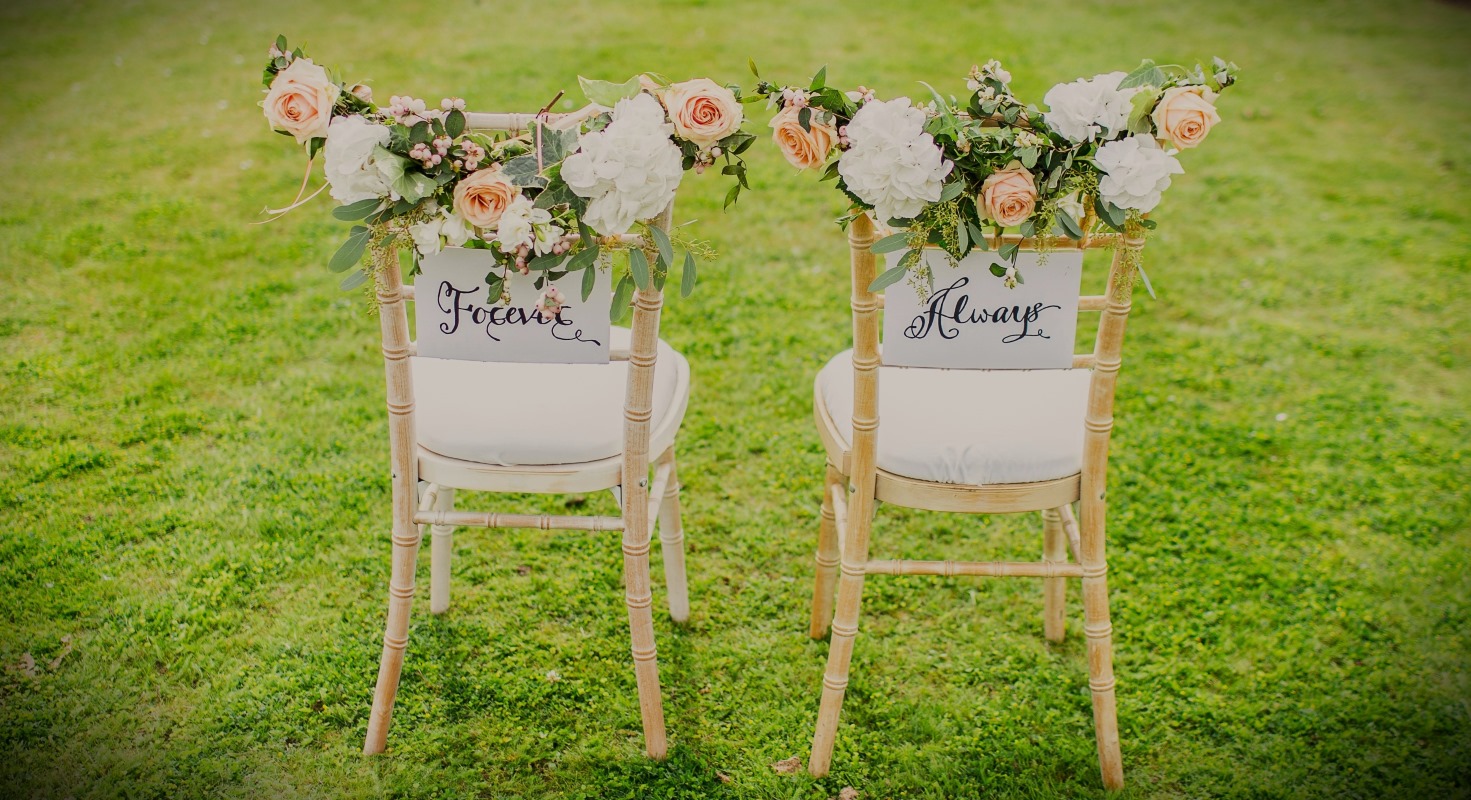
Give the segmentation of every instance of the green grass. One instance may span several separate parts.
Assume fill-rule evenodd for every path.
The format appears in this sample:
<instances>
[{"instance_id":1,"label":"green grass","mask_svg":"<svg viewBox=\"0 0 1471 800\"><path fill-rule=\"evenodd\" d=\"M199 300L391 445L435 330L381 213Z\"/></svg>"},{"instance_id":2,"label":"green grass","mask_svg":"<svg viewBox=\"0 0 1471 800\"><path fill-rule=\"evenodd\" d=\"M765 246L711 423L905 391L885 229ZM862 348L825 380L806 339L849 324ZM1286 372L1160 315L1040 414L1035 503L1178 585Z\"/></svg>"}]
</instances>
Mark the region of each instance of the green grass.
<instances>
[{"instance_id":1,"label":"green grass","mask_svg":"<svg viewBox=\"0 0 1471 800\"><path fill-rule=\"evenodd\" d=\"M723 253L692 299L669 301L663 332L695 368L695 391L680 443L694 611L687 627L655 615L672 751L664 764L643 758L615 541L599 534L463 531L457 536L455 606L436 619L419 603L387 756L359 756L380 646L388 562L387 438L376 324L323 268L343 232L322 203L267 226L247 225L295 190L301 154L260 119L257 81L266 46L278 31L381 92L466 96L476 108L535 108L579 74L618 79L638 69L741 81L748 54L772 77L804 78L825 62L833 81L910 94L923 79L956 93L970 64L1000 57L1027 98L1057 82L1154 59L1232 58L1245 68L1207 145L1186 154L1146 258L1160 299L1137 298L1118 404L1111 479L1110 562L1126 797L1465 797L1471 794L1471 567L1467 483L1471 260L1471 9L1446 3L951 3L916 0L885 14L832 3L351 3L333 8L268 0L247 4L59 3L0 9L7 121L0 156L0 397L0 794L9 797L829 797L851 784L868 797L1099 797L1076 586L1064 645L1044 643L1037 582L899 578L871 580L832 777L776 776L769 764L808 751L827 646L804 637L823 456L809 417L813 374L848 338L840 198L760 147L751 152L755 191L722 215L722 180L688 179L679 210ZM881 509L876 557L1034 558L1041 545L1036 517L982 519ZM571 500L520 498L497 508L561 510ZM604 495L579 510L612 510Z\"/></svg>"}]
</instances>

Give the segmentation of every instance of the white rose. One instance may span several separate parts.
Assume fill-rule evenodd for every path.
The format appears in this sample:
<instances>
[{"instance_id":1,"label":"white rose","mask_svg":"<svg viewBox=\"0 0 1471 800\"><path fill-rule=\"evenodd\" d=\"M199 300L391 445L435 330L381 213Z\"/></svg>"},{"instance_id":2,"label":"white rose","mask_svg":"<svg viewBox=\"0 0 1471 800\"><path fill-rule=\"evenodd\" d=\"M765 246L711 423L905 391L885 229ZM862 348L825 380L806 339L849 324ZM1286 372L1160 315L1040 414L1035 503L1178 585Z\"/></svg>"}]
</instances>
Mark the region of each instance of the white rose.
<instances>
[{"instance_id":1,"label":"white rose","mask_svg":"<svg viewBox=\"0 0 1471 800\"><path fill-rule=\"evenodd\" d=\"M468 241L473 232L467 221L430 201L427 209L431 216L423 222L410 226L409 231L415 247L423 257L439 253L444 245L455 246L462 246Z\"/></svg>"},{"instance_id":2,"label":"white rose","mask_svg":"<svg viewBox=\"0 0 1471 800\"><path fill-rule=\"evenodd\" d=\"M1104 174L1099 187L1102 198L1120 208L1133 208L1145 213L1151 210L1160 202L1162 192L1171 185L1171 175L1184 173L1183 168L1172 154L1166 153L1150 135L1135 135L1124 139L1106 143L1100 147L1094 161Z\"/></svg>"},{"instance_id":3,"label":"white rose","mask_svg":"<svg viewBox=\"0 0 1471 800\"><path fill-rule=\"evenodd\" d=\"M373 123L358 115L334 118L328 130L324 154L324 171L331 188L329 194L341 204L348 204L362 200L388 196L389 186L372 162L375 147L387 145L390 135L388 127Z\"/></svg>"},{"instance_id":4,"label":"white rose","mask_svg":"<svg viewBox=\"0 0 1471 800\"><path fill-rule=\"evenodd\" d=\"M534 239L531 214L534 210L533 201L522 195L516 197L501 215L497 229L496 238L500 244L501 251L507 253L514 252L522 244L530 246Z\"/></svg>"},{"instance_id":5,"label":"white rose","mask_svg":"<svg viewBox=\"0 0 1471 800\"><path fill-rule=\"evenodd\" d=\"M613 110L612 120L605 129L581 136L578 152L564 160L561 175L573 192L590 201L582 219L601 235L618 235L627 232L635 221L650 218L662 211L671 201L683 175L681 151L670 139L674 127L665 120L663 107L652 96L641 94L633 98L621 100Z\"/></svg>"},{"instance_id":6,"label":"white rose","mask_svg":"<svg viewBox=\"0 0 1471 800\"><path fill-rule=\"evenodd\" d=\"M912 107L908 97L888 101L869 101L857 112L848 125L846 133L852 146L839 158L839 171L847 187L853 194L874 207L879 220L914 217L929 203L939 201L943 180L953 168L953 163L945 159L929 134L923 132L925 113Z\"/></svg>"},{"instance_id":7,"label":"white rose","mask_svg":"<svg viewBox=\"0 0 1471 800\"><path fill-rule=\"evenodd\" d=\"M1117 136L1125 130L1132 109L1131 100L1138 88L1120 90L1118 86L1127 73L1113 72L1054 86L1044 97L1044 102L1050 109L1042 115L1047 125L1073 142L1092 141L1102 133L1105 138Z\"/></svg>"}]
</instances>

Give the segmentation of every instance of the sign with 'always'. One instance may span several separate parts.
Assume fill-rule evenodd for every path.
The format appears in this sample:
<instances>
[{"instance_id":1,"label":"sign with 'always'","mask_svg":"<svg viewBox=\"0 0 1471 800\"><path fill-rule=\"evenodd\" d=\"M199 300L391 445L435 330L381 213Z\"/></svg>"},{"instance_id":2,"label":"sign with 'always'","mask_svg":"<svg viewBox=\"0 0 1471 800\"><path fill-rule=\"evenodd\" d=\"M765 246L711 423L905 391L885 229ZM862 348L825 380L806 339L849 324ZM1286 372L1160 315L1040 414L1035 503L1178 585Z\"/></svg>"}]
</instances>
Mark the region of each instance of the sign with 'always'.
<instances>
[{"instance_id":1,"label":"sign with 'always'","mask_svg":"<svg viewBox=\"0 0 1471 800\"><path fill-rule=\"evenodd\" d=\"M1082 251L1073 250L1051 252L1041 264L1037 253L1019 253L1017 267L1025 282L1009 289L989 270L993 264L1006 265L995 252L973 252L953 268L939 250L927 248L923 254L935 277L934 291L922 300L915 288L903 282L890 286L885 295L883 354L884 365L976 369L1058 369L1071 367L1081 279ZM889 253L890 267L896 265L902 253Z\"/></svg>"}]
</instances>

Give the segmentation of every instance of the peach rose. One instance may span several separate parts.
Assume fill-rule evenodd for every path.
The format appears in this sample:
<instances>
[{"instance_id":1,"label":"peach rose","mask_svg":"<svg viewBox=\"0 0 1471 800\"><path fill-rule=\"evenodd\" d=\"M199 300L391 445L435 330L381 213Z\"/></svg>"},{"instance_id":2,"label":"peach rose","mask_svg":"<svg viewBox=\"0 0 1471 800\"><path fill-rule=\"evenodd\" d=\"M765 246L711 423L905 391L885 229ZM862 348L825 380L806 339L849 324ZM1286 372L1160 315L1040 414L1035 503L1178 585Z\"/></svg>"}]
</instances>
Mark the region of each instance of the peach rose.
<instances>
[{"instance_id":1,"label":"peach rose","mask_svg":"<svg viewBox=\"0 0 1471 800\"><path fill-rule=\"evenodd\" d=\"M307 58L297 58L274 78L263 105L265 115L273 130L283 130L293 135L299 144L305 144L311 139L326 136L333 108L341 92L340 87L330 81L325 70Z\"/></svg>"},{"instance_id":2,"label":"peach rose","mask_svg":"<svg viewBox=\"0 0 1471 800\"><path fill-rule=\"evenodd\" d=\"M982 203L990 220L1004 227L1019 225L1034 213L1038 194L1033 175L1014 161L1010 166L987 177L982 185Z\"/></svg>"},{"instance_id":3,"label":"peach rose","mask_svg":"<svg viewBox=\"0 0 1471 800\"><path fill-rule=\"evenodd\" d=\"M820 112L813 111L809 124L810 130L804 130L799 122L800 109L789 104L771 120L770 126L773 130L772 138L787 161L799 170L822 166L838 137L836 129L831 125L818 122Z\"/></svg>"},{"instance_id":4,"label":"peach rose","mask_svg":"<svg viewBox=\"0 0 1471 800\"><path fill-rule=\"evenodd\" d=\"M478 228L491 229L497 226L504 211L521 192L520 188L510 183L503 175L501 166L497 165L476 172L460 181L453 192L453 211L471 225Z\"/></svg>"},{"instance_id":5,"label":"peach rose","mask_svg":"<svg viewBox=\"0 0 1471 800\"><path fill-rule=\"evenodd\" d=\"M1220 119L1214 105L1215 93L1203 86L1174 87L1165 91L1152 114L1158 137L1181 149L1196 147Z\"/></svg>"},{"instance_id":6,"label":"peach rose","mask_svg":"<svg viewBox=\"0 0 1471 800\"><path fill-rule=\"evenodd\" d=\"M743 120L741 105L730 90L707 78L699 78L670 85L661 99L664 103L679 137L694 142L703 150L738 130Z\"/></svg>"}]
</instances>

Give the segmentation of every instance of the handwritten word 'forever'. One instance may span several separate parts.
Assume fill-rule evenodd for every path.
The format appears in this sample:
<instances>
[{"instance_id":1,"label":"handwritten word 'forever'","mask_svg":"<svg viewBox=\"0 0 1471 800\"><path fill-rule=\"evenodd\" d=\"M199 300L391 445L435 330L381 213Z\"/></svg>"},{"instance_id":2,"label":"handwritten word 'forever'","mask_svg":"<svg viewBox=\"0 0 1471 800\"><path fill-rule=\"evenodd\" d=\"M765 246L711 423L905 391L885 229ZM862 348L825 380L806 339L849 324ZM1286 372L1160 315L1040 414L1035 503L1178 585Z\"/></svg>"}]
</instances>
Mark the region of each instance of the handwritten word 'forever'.
<instances>
[{"instance_id":1,"label":"handwritten word 'forever'","mask_svg":"<svg viewBox=\"0 0 1471 800\"><path fill-rule=\"evenodd\" d=\"M531 309L515 306L483 306L468 299L482 288L461 289L454 286L448 281L441 281L437 295L437 303L440 310L451 317L451 321L439 323L439 330L446 335L454 334L460 327L463 318L473 325L483 327L485 333L493 341L502 341L493 331L500 326L516 325L520 326L533 325L550 326L549 332L552 337L562 341L575 341L600 346L601 342L583 338L583 332L567 315L565 310L550 319L544 318Z\"/></svg>"},{"instance_id":2,"label":"handwritten word 'forever'","mask_svg":"<svg viewBox=\"0 0 1471 800\"><path fill-rule=\"evenodd\" d=\"M972 298L961 290L970 282L970 277L961 277L948 287L934 292L924 312L916 316L902 333L908 339L923 339L934 331L947 340L956 338L961 333L959 325L978 324L1020 324L1021 330L1002 337L1001 342L1008 345L1030 337L1049 338L1040 327L1033 329L1044 311L1062 308L1061 306L1039 302L1028 305L998 306L994 308L967 308Z\"/></svg>"}]
</instances>

